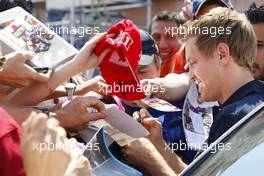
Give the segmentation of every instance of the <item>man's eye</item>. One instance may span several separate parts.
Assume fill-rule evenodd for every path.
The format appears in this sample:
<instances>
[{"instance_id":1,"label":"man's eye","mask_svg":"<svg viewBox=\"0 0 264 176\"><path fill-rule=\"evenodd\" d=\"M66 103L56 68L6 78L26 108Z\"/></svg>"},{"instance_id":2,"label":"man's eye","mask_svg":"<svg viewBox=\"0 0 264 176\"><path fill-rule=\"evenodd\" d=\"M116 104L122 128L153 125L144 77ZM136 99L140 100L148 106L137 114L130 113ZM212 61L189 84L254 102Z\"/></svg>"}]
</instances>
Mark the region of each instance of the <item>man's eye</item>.
<instances>
[{"instance_id":1,"label":"man's eye","mask_svg":"<svg viewBox=\"0 0 264 176\"><path fill-rule=\"evenodd\" d=\"M189 65L191 67L195 66L196 62L190 62Z\"/></svg>"}]
</instances>

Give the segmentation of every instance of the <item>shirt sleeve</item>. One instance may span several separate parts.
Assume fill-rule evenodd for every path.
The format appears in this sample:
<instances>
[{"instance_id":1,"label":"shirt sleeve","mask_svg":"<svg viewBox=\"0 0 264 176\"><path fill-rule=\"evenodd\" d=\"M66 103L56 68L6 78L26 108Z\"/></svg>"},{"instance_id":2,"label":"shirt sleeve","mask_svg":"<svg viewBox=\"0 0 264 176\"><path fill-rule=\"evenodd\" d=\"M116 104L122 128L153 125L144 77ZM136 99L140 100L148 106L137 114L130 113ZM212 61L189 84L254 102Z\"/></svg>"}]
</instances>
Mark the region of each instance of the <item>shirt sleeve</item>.
<instances>
[{"instance_id":1,"label":"shirt sleeve","mask_svg":"<svg viewBox=\"0 0 264 176\"><path fill-rule=\"evenodd\" d=\"M0 139L0 175L3 176L25 176L25 172L23 166L22 154L20 148L20 140L18 131L16 130L19 130L15 128L15 129L11 131L4 136L3 135Z\"/></svg>"}]
</instances>

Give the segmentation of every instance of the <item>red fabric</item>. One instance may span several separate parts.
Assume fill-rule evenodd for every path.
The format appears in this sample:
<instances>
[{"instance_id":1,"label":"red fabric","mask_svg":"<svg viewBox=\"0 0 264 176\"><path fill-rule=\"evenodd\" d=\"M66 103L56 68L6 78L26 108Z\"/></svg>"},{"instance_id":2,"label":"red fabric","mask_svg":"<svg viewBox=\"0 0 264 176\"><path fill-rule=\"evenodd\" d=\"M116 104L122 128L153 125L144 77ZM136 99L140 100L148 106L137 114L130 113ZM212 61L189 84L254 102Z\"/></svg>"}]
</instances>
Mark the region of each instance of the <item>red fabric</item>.
<instances>
[{"instance_id":1,"label":"red fabric","mask_svg":"<svg viewBox=\"0 0 264 176\"><path fill-rule=\"evenodd\" d=\"M104 78L107 84L111 86L113 94L117 96L122 99L130 101L133 100L137 100L145 98L144 92L140 91L140 82L136 72L142 49L140 35L138 28L134 25L132 21L128 20L123 20L118 23L110 28L107 32L109 34L114 34L113 38L107 37L102 40L98 43L95 50L95 54L98 56L107 48L112 49L103 60L99 66L101 70L103 78ZM114 90L112 89L117 88Z\"/></svg>"},{"instance_id":2,"label":"red fabric","mask_svg":"<svg viewBox=\"0 0 264 176\"><path fill-rule=\"evenodd\" d=\"M185 46L182 46L180 50L175 54L174 61L172 69L172 73L176 73L180 74L183 73L188 71L184 69L185 64L186 66L185 50Z\"/></svg>"},{"instance_id":3,"label":"red fabric","mask_svg":"<svg viewBox=\"0 0 264 176\"><path fill-rule=\"evenodd\" d=\"M185 52L185 48L183 45L180 50L173 55L172 59L169 60L162 64L160 77L164 77L168 74L171 73L175 73L180 74L186 72L187 72L184 68L184 67L186 63Z\"/></svg>"},{"instance_id":4,"label":"red fabric","mask_svg":"<svg viewBox=\"0 0 264 176\"><path fill-rule=\"evenodd\" d=\"M0 108L0 175L3 176L25 176L25 171L24 173L22 155L20 148L21 132L20 126L19 128L18 124L15 121L4 109Z\"/></svg>"},{"instance_id":5,"label":"red fabric","mask_svg":"<svg viewBox=\"0 0 264 176\"><path fill-rule=\"evenodd\" d=\"M183 45L180 50L175 54L173 60L172 73L175 73L180 74L186 72L187 72L184 68L184 67L186 64L185 49L185 48Z\"/></svg>"},{"instance_id":6,"label":"red fabric","mask_svg":"<svg viewBox=\"0 0 264 176\"><path fill-rule=\"evenodd\" d=\"M164 61L161 62L163 62L161 66L161 68L160 77L164 77L170 73L172 73L174 61L174 58L170 59L168 59Z\"/></svg>"}]
</instances>

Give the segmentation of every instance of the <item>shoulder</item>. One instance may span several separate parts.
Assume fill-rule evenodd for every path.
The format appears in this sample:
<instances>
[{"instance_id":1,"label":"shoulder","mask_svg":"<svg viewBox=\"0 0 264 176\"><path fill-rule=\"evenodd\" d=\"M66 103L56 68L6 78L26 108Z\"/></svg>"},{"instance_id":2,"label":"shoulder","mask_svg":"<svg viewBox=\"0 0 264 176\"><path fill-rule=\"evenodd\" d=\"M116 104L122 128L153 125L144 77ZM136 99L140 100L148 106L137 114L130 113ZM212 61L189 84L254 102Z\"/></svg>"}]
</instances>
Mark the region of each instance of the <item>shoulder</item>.
<instances>
[{"instance_id":1,"label":"shoulder","mask_svg":"<svg viewBox=\"0 0 264 176\"><path fill-rule=\"evenodd\" d=\"M261 95L257 94L255 95L251 95L247 96L240 100L225 106L226 107L222 107L221 111L219 113L220 116L227 116L237 118L241 118L246 115L255 108L259 105L264 102L264 95Z\"/></svg>"}]
</instances>

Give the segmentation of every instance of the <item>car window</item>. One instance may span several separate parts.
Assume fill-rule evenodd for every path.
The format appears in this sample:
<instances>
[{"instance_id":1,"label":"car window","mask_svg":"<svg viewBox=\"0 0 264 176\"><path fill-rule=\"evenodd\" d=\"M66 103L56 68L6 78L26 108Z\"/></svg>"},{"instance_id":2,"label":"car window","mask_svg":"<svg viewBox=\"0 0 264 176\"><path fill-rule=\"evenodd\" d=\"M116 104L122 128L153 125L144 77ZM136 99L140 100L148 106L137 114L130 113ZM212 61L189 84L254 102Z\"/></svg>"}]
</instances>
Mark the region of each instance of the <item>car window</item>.
<instances>
[{"instance_id":1,"label":"car window","mask_svg":"<svg viewBox=\"0 0 264 176\"><path fill-rule=\"evenodd\" d=\"M257 115L241 128L223 144L228 147L219 149L216 153L209 155L200 165L195 167L195 169L191 169L190 172L187 172L183 175L195 175L199 176L212 175L222 176L251 175L258 175L264 171L263 162L264 164L264 109L262 112Z\"/></svg>"}]
</instances>

